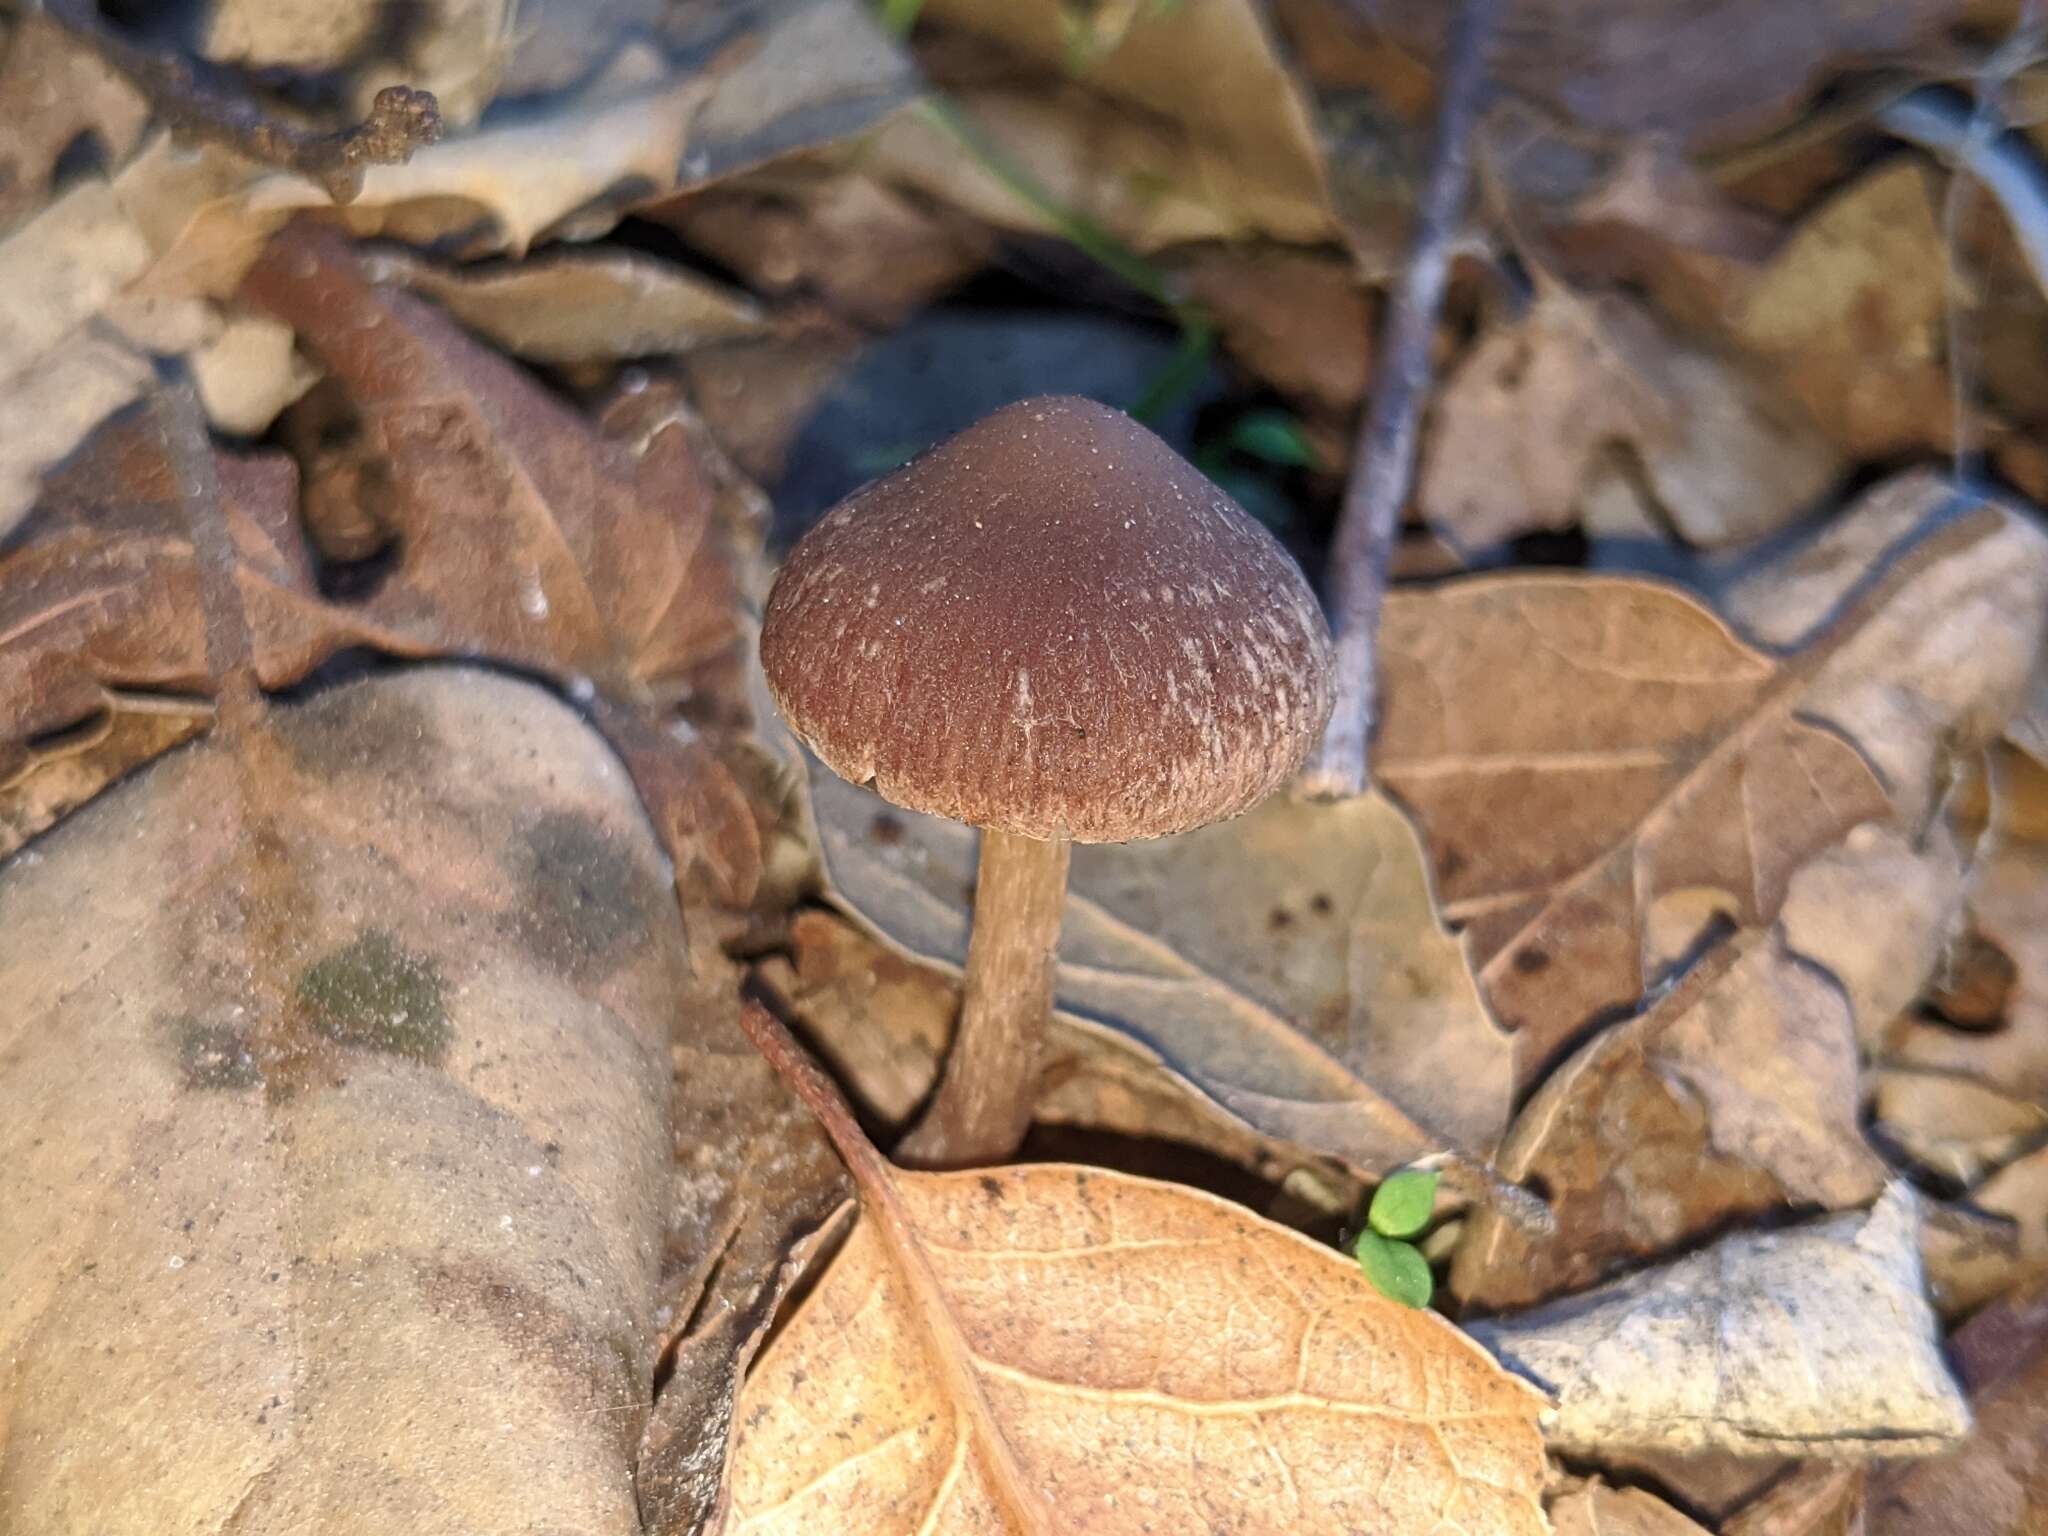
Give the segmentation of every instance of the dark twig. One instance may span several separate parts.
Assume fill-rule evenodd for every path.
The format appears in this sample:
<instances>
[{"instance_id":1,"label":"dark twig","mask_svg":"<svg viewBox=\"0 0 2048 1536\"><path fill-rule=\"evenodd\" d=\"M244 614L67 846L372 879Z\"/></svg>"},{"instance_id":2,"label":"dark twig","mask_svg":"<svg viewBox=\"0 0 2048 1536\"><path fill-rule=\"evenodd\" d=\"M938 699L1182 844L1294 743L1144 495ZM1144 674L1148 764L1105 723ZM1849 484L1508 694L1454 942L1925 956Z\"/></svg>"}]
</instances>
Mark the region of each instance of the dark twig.
<instances>
[{"instance_id":1,"label":"dark twig","mask_svg":"<svg viewBox=\"0 0 2048 1536\"><path fill-rule=\"evenodd\" d=\"M149 100L157 116L174 135L215 142L262 162L305 176L322 186L336 203L350 202L359 192L366 165L406 163L416 149L437 142L443 130L437 103L431 92L395 85L379 91L364 122L330 133L313 132L267 113L222 69L139 46L105 22L88 0L50 0L47 13L100 54Z\"/></svg>"},{"instance_id":2,"label":"dark twig","mask_svg":"<svg viewBox=\"0 0 2048 1536\"><path fill-rule=\"evenodd\" d=\"M1430 344L1447 285L1452 240L1464 203L1482 91L1484 55L1500 0L1465 0L1446 44L1435 157L1417 214L1412 250L1388 317L1372 398L1362 424L1326 579L1336 644L1336 706L1318 753L1304 773L1302 787L1312 795L1336 799L1365 791L1369 744L1375 713L1375 639L1399 517L1412 484L1419 425L1430 380Z\"/></svg>"}]
</instances>

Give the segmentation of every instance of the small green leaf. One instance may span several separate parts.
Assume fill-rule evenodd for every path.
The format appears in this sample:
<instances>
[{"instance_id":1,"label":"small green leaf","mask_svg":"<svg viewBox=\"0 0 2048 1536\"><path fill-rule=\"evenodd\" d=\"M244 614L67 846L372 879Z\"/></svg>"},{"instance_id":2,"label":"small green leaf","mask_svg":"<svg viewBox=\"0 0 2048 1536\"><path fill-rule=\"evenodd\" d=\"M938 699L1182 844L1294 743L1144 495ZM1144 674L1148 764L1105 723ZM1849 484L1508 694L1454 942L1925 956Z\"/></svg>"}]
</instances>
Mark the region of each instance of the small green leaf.
<instances>
[{"instance_id":1,"label":"small green leaf","mask_svg":"<svg viewBox=\"0 0 2048 1536\"><path fill-rule=\"evenodd\" d=\"M1249 456L1286 467L1315 467L1320 461L1299 420L1287 412L1276 410L1259 410L1246 413L1232 427L1227 440L1231 447Z\"/></svg>"},{"instance_id":2,"label":"small green leaf","mask_svg":"<svg viewBox=\"0 0 2048 1536\"><path fill-rule=\"evenodd\" d=\"M1427 1307L1433 1294L1433 1278L1428 1264L1419 1250L1410 1243L1389 1239L1369 1230L1359 1234L1354 1251L1361 1268L1372 1285L1384 1295L1400 1304L1418 1309Z\"/></svg>"},{"instance_id":3,"label":"small green leaf","mask_svg":"<svg viewBox=\"0 0 2048 1536\"><path fill-rule=\"evenodd\" d=\"M1380 1184L1371 1203L1367 1219L1371 1229L1384 1237L1398 1239L1410 1238L1422 1231L1430 1219L1439 1178L1438 1172L1409 1168L1394 1174Z\"/></svg>"}]
</instances>

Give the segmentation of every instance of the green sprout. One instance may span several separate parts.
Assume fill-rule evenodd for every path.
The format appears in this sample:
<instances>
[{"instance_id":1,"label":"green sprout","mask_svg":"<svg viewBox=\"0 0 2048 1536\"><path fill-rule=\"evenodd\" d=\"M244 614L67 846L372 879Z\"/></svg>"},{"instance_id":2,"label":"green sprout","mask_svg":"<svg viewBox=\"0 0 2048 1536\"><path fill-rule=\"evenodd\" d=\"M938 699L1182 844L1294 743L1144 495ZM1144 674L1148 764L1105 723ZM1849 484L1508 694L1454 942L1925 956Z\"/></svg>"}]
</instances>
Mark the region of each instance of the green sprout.
<instances>
[{"instance_id":1,"label":"green sprout","mask_svg":"<svg viewBox=\"0 0 2048 1536\"><path fill-rule=\"evenodd\" d=\"M1430 1170L1408 1169L1393 1174L1379 1185L1369 1208L1366 1229L1359 1234L1352 1250L1367 1278L1382 1294L1401 1304L1418 1309L1428 1306L1433 1294L1433 1280L1427 1260L1411 1239L1422 1233L1432 1214L1439 1175Z\"/></svg>"}]
</instances>

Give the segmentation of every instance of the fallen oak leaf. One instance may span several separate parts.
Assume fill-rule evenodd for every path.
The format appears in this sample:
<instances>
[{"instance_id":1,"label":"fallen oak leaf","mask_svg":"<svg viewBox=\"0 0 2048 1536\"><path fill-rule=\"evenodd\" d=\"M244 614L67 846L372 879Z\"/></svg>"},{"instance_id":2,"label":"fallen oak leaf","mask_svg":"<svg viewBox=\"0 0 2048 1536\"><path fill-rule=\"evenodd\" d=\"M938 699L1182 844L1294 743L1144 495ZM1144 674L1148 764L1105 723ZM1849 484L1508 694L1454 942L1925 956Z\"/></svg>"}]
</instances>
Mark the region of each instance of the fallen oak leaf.
<instances>
[{"instance_id":1,"label":"fallen oak leaf","mask_svg":"<svg viewBox=\"0 0 2048 1536\"><path fill-rule=\"evenodd\" d=\"M836 1092L766 1010L751 1006L742 1018L750 1035L824 1124L854 1177L863 1213L845 1248L761 1360L742 1395L726 1530L903 1530L915 1525L1033 1533L1231 1526L1244 1530L1429 1532L1448 1520L1473 1533L1547 1530L1536 1496L1544 1472L1533 1423L1539 1396L1498 1369L1443 1319L1386 1302L1341 1257L1200 1192L1096 1170L1044 1164L947 1175L896 1171L862 1137ZM1229 1347L1192 1353L1184 1346L1191 1327L1219 1336ZM1113 1314L1099 1304L1106 1286L1124 1298Z\"/></svg>"},{"instance_id":2,"label":"fallen oak leaf","mask_svg":"<svg viewBox=\"0 0 2048 1536\"><path fill-rule=\"evenodd\" d=\"M1601 1281L1628 1264L1669 1253L1735 1221L1763 1216L1787 1205L1837 1209L1869 1202L1884 1185L1883 1165L1864 1143L1859 1128L1858 1052L1853 1020L1840 991L1769 932L1749 931L1714 950L1644 1014L1597 1035L1547 1078L1516 1119L1496 1158L1503 1176L1543 1187L1556 1215L1552 1231L1531 1233L1482 1208L1469 1214L1449 1278L1461 1301L1490 1311L1527 1306Z\"/></svg>"},{"instance_id":3,"label":"fallen oak leaf","mask_svg":"<svg viewBox=\"0 0 2048 1536\"><path fill-rule=\"evenodd\" d=\"M401 559L356 610L419 651L481 654L544 672L572 690L594 688L601 717L635 770L682 872L700 860L709 868L721 901L744 905L759 874L759 833L744 796L706 746L673 743L646 713L689 697L702 668L716 669L739 643L732 574L712 533L712 491L679 424L658 428L638 452L609 440L422 301L369 282L344 239L302 223L282 231L248 273L243 292L293 327L336 378L359 414L364 456L379 469L389 490L369 512L398 543Z\"/></svg>"},{"instance_id":4,"label":"fallen oak leaf","mask_svg":"<svg viewBox=\"0 0 2048 1536\"><path fill-rule=\"evenodd\" d=\"M1743 644L1711 612L1683 594L1640 581L1540 575L1491 576L1389 595L1379 643L1387 703L1375 763L1381 781L1413 811L1432 856L1447 919L1462 924L1495 1016L1516 1034L1517 1083L1531 1084L1578 1031L1610 1010L1633 1006L1718 914L1745 926L1773 921L1795 871L1864 821L1887 822L1912 837L1931 820L1953 759L1995 736L2032 669L2048 607L2048 539L2011 513L1985 504L1949 518L1943 496L1939 518L1808 645L1779 661ZM1522 838L1500 838L1503 824L1530 828Z\"/></svg>"},{"instance_id":5,"label":"fallen oak leaf","mask_svg":"<svg viewBox=\"0 0 2048 1536\"><path fill-rule=\"evenodd\" d=\"M272 822L306 900L288 918L282 993L314 1069L283 1062L265 1044L289 1020L235 1013L250 958L234 938L247 824L232 811L230 749L216 737L118 787L0 872L0 1090L0 1159L10 1186L0 1205L1 1503L23 1527L158 1532L169 1509L207 1530L237 1518L281 1529L341 1507L388 1528L498 1528L536 1520L591 1532L638 1532L629 1447L651 1392L654 1286L671 1160L667 1042L683 942L659 847L611 756L573 713L533 686L467 670L414 669L271 712L280 776L265 788L293 812ZM112 1363L130 1390L100 1390Z\"/></svg>"},{"instance_id":6,"label":"fallen oak leaf","mask_svg":"<svg viewBox=\"0 0 2048 1536\"><path fill-rule=\"evenodd\" d=\"M1941 1358L1938 1323L1925 1297L1917 1244L1918 1205L1908 1186L1894 1182L1871 1210L1832 1216L1779 1232L1737 1233L1696 1254L1543 1308L1472 1328L1505 1363L1555 1392L1558 1403L1545 1417L1546 1442L1563 1453L1723 1449L1743 1454L1930 1455L1954 1447L1970 1430L1969 1410Z\"/></svg>"},{"instance_id":7,"label":"fallen oak leaf","mask_svg":"<svg viewBox=\"0 0 2048 1536\"><path fill-rule=\"evenodd\" d=\"M1838 476L1841 461L1795 404L1777 399L1762 381L1667 334L1648 310L1619 295L1581 296L1547 280L1526 315L1490 331L1447 378L1426 443L1415 493L1424 518L1467 548L1584 522L1601 532L1656 536L1664 524L1689 544L1711 548L1743 542L1782 528Z\"/></svg>"}]
</instances>

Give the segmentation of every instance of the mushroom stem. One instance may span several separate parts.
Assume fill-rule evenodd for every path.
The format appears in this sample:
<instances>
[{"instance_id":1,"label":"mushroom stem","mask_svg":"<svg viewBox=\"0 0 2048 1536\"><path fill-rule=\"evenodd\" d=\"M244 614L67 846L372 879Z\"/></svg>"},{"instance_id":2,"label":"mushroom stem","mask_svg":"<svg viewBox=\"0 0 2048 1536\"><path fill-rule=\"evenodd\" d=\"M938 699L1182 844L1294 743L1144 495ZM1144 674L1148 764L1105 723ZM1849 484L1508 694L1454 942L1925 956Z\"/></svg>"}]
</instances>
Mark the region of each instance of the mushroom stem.
<instances>
[{"instance_id":1,"label":"mushroom stem","mask_svg":"<svg viewBox=\"0 0 2048 1536\"><path fill-rule=\"evenodd\" d=\"M1001 1161L1015 1151L1028 1129L1039 1079L1040 1050L1053 998L1055 962L1071 849L1067 837L1044 840L991 830L982 831L973 928L969 944L960 1019L937 1091L922 1118L898 1150L898 1160L924 1166L969 1166Z\"/></svg>"}]
</instances>

